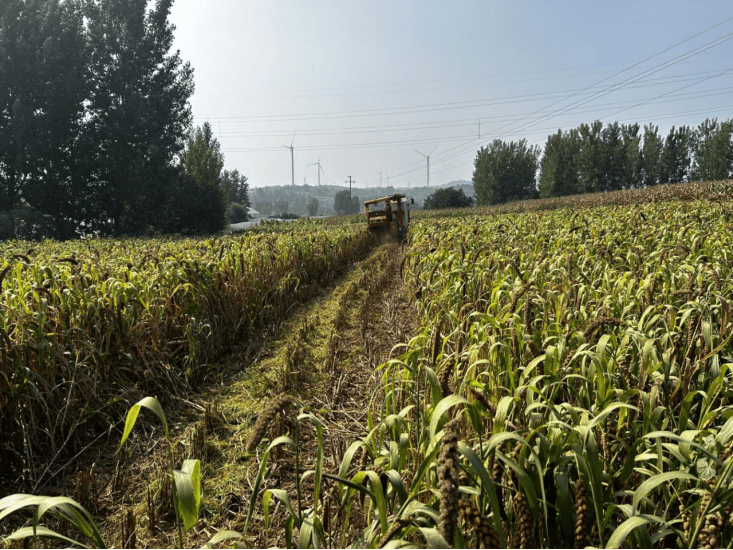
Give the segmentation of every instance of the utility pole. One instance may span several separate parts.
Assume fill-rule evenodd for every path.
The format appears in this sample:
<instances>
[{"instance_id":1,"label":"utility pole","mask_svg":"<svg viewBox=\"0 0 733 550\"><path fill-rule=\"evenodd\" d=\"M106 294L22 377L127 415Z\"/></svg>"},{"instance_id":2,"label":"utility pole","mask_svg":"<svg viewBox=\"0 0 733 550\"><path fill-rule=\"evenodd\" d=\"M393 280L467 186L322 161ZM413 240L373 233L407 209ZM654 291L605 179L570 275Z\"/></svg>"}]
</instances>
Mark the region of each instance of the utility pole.
<instances>
[{"instance_id":1,"label":"utility pole","mask_svg":"<svg viewBox=\"0 0 733 550\"><path fill-rule=\"evenodd\" d=\"M349 176L349 212L351 211L352 203L352 178L353 177Z\"/></svg>"},{"instance_id":2,"label":"utility pole","mask_svg":"<svg viewBox=\"0 0 733 550\"><path fill-rule=\"evenodd\" d=\"M427 159L427 186L429 189L429 163L430 157L435 150L437 149L438 145L436 145L436 147L427 155L426 155L416 150L414 151L423 156Z\"/></svg>"},{"instance_id":3,"label":"utility pole","mask_svg":"<svg viewBox=\"0 0 733 550\"><path fill-rule=\"evenodd\" d=\"M478 137L480 140L481 134L480 128L481 124L481 120L479 117L478 124Z\"/></svg>"}]
</instances>

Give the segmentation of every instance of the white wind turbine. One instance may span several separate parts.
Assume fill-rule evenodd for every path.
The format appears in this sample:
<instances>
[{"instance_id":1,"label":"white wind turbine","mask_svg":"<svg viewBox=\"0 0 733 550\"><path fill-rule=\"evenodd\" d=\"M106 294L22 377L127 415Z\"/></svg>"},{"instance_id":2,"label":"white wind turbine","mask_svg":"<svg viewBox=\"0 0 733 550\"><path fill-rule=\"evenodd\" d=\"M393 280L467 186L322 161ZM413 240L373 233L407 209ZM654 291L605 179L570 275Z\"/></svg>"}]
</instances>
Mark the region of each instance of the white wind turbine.
<instances>
[{"instance_id":1,"label":"white wind turbine","mask_svg":"<svg viewBox=\"0 0 733 550\"><path fill-rule=\"evenodd\" d=\"M316 165L318 166L318 185L320 188L320 176L321 172L323 172L325 176L325 171L321 168L320 161L320 156L319 159L317 163L313 163L307 166L311 166Z\"/></svg>"}]
</instances>

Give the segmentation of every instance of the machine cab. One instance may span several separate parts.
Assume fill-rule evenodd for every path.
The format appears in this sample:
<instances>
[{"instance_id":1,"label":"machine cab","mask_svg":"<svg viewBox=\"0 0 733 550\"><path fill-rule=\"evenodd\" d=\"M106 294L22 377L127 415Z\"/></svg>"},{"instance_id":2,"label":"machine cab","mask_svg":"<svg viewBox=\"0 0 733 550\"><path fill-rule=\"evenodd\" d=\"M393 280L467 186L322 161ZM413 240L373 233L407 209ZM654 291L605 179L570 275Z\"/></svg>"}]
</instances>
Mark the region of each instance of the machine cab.
<instances>
[{"instance_id":1,"label":"machine cab","mask_svg":"<svg viewBox=\"0 0 733 550\"><path fill-rule=\"evenodd\" d=\"M414 203L414 199L398 194L388 196L364 202L364 212L367 217L368 228L375 233L388 233L393 236L400 239L405 235L410 219L410 206Z\"/></svg>"}]
</instances>

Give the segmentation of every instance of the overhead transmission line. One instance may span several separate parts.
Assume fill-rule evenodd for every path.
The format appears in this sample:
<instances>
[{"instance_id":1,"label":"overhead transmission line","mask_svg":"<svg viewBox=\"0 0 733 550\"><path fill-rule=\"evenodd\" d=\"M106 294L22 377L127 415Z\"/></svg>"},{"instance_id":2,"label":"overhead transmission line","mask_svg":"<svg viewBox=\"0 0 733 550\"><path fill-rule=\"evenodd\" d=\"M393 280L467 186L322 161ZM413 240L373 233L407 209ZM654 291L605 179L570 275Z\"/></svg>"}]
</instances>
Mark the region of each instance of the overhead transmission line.
<instances>
[{"instance_id":1,"label":"overhead transmission line","mask_svg":"<svg viewBox=\"0 0 733 550\"><path fill-rule=\"evenodd\" d=\"M469 119L459 119L453 122L443 122L439 121L433 122L411 123L403 125L384 125L338 128L320 128L312 129L306 132L301 132L300 136L324 136L358 134L375 133L420 131L434 129L464 127L476 127L476 118ZM663 101L654 101L654 103L662 103L676 101L685 98L691 99L719 95L726 95L732 91L733 87L723 87L682 94ZM268 131L238 132L222 132L221 135L225 137L284 137L290 135L290 131L280 130L270 130ZM633 99L595 105L592 109L583 111L573 110L574 114L592 112L602 107L610 107L633 103L638 100ZM485 122L494 120L513 119L517 116L521 116L528 113L519 113L510 115L500 115L481 117L481 121Z\"/></svg>"},{"instance_id":2,"label":"overhead transmission line","mask_svg":"<svg viewBox=\"0 0 733 550\"><path fill-rule=\"evenodd\" d=\"M545 107L535 112L536 114L550 107L569 99L586 90L623 73L647 61L722 25L727 22L733 20L733 16L667 48L610 76L603 79ZM681 58L686 59L722 43L733 37L733 33L731 33L692 50L679 55L674 58L643 72L648 72L664 65L671 66L672 63ZM534 120L512 131L514 133L528 128L535 124L540 120L563 114L563 109L568 109L576 104L571 105L558 109L554 112ZM470 148L454 153L435 162L437 164L448 161L474 149L475 145ZM441 153L445 155L462 147L463 146L459 145ZM623 86L623 82L618 84L608 87L613 88L621 89ZM715 77L710 77L691 84L684 87L688 87ZM498 129L494 130L492 133L496 132L512 124L507 124ZM411 170L396 177L399 177L409 174L416 170ZM486 143L492 140L488 139L481 142ZM518 120L517 122L526 119L526 116ZM475 142L476 138L470 141ZM632 79L626 79L626 82ZM724 73L715 76L720 76Z\"/></svg>"}]
</instances>

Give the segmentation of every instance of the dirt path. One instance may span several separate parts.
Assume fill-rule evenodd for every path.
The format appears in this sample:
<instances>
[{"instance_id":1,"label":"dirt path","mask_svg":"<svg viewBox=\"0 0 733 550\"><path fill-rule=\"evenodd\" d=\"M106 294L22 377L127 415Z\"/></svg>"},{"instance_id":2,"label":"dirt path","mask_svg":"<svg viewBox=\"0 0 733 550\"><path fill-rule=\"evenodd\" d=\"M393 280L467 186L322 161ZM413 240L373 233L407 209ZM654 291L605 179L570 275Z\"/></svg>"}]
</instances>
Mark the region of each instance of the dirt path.
<instances>
[{"instance_id":1,"label":"dirt path","mask_svg":"<svg viewBox=\"0 0 733 550\"><path fill-rule=\"evenodd\" d=\"M264 443L253 454L245 449L259 414L275 396L284 392L291 396L294 404L270 423L264 436L269 441L285 433L293 438L297 423L300 472L314 466L318 448L314 422L296 422L298 412L311 413L323 424L323 468L326 473L335 474L349 445L367 435L368 411L380 403L380 375L374 368L399 353L399 346L417 332L416 312L403 291L399 270L402 254L398 244L384 244L353 267L345 276L293 312L276 336L253 357L252 346L246 346L227 357L227 370L240 372L228 382L191 403L199 412L174 425L173 455L177 468L185 457L201 459L204 498L198 524L186 534L185 547L203 546L217 532L227 529L243 532ZM132 446L120 458L115 470L104 483L92 480L93 485L105 487L100 496L87 497L97 488L78 485L76 497L103 517L107 543L117 546L171 547L177 544L167 471L167 450L159 429L152 434L153 421L136 429ZM246 536L246 544L251 547L284 546L283 527L288 517L285 510L272 504L270 535L266 536L260 494L267 488L285 489L296 503L294 455L280 446L273 451ZM313 477L303 484L303 501L308 501L313 489ZM328 482L324 480L321 496L328 490Z\"/></svg>"}]
</instances>

